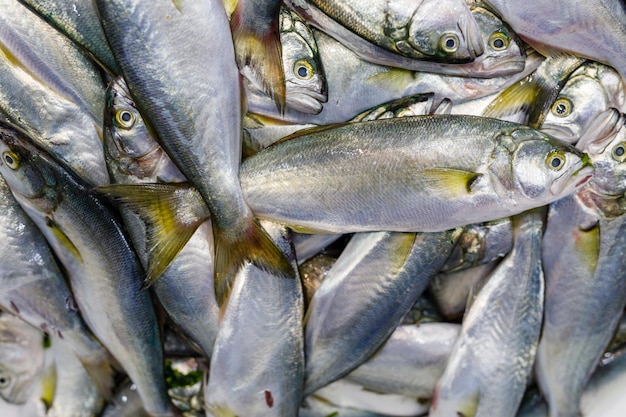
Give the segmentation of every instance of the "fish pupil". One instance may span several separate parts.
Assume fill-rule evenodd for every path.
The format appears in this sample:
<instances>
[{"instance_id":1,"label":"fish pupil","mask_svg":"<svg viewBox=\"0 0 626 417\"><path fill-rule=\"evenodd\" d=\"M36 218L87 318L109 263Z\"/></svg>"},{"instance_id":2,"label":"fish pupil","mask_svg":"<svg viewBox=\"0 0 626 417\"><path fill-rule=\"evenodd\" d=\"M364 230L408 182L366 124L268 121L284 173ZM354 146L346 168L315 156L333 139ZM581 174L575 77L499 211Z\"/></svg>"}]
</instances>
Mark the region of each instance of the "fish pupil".
<instances>
[{"instance_id":1,"label":"fish pupil","mask_svg":"<svg viewBox=\"0 0 626 417\"><path fill-rule=\"evenodd\" d=\"M308 75L308 70L304 67L303 66L298 68L297 72L299 76L304 78L305 77Z\"/></svg>"},{"instance_id":2,"label":"fish pupil","mask_svg":"<svg viewBox=\"0 0 626 417\"><path fill-rule=\"evenodd\" d=\"M131 120L131 116L129 112L124 112L123 114L122 112L121 118L123 121L128 122Z\"/></svg>"},{"instance_id":3,"label":"fish pupil","mask_svg":"<svg viewBox=\"0 0 626 417\"><path fill-rule=\"evenodd\" d=\"M5 155L5 161L10 165L14 164L14 159L9 155ZM1 383L1 378L0 381Z\"/></svg>"},{"instance_id":4,"label":"fish pupil","mask_svg":"<svg viewBox=\"0 0 626 417\"><path fill-rule=\"evenodd\" d=\"M566 105L561 103L557 105L556 110L557 114L561 115L566 113L567 109L566 110Z\"/></svg>"},{"instance_id":5,"label":"fish pupil","mask_svg":"<svg viewBox=\"0 0 626 417\"><path fill-rule=\"evenodd\" d=\"M496 39L493 44L494 44L495 48L499 49L504 47L504 41L501 39Z\"/></svg>"},{"instance_id":6,"label":"fish pupil","mask_svg":"<svg viewBox=\"0 0 626 417\"><path fill-rule=\"evenodd\" d=\"M561 161L560 158L553 158L551 162L552 167L556 168L560 166L561 165Z\"/></svg>"},{"instance_id":7,"label":"fish pupil","mask_svg":"<svg viewBox=\"0 0 626 417\"><path fill-rule=\"evenodd\" d=\"M452 48L454 47L456 43L455 40L450 38L451 39L447 39L445 44L447 48L451 49Z\"/></svg>"}]
</instances>

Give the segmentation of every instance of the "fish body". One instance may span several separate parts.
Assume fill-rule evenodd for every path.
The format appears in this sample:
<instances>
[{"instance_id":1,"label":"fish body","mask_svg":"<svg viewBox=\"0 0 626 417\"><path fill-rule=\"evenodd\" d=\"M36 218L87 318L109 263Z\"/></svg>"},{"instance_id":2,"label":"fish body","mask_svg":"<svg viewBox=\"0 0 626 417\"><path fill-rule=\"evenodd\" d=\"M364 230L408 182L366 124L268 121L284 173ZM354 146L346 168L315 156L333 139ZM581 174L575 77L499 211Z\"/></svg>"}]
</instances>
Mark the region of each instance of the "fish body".
<instances>
[{"instance_id":1,"label":"fish body","mask_svg":"<svg viewBox=\"0 0 626 417\"><path fill-rule=\"evenodd\" d=\"M216 342L204 395L207 416L224 417L237 415L242 416L297 416L301 400L304 362L302 324L304 313L302 286L299 279L278 278L249 264L243 268L235 281L231 296L224 312ZM295 254L286 228L266 222L265 227L295 265Z\"/></svg>"},{"instance_id":2,"label":"fish body","mask_svg":"<svg viewBox=\"0 0 626 417\"><path fill-rule=\"evenodd\" d=\"M220 305L226 300L229 284L238 269L247 258L269 270L278 271L280 276L293 276L294 272L282 253L272 242L254 218L244 199L237 176L241 155L241 97L239 76L228 19L221 1L213 0L202 2L173 2L165 0L154 3L132 0L96 1L105 32L137 107L156 134L160 144L184 175L197 189L210 210L216 244L215 258L216 289ZM160 275L149 269L148 273L150 282Z\"/></svg>"},{"instance_id":3,"label":"fish body","mask_svg":"<svg viewBox=\"0 0 626 417\"><path fill-rule=\"evenodd\" d=\"M522 399L532 367L541 329L544 293L544 280L541 264L541 240L543 229L543 216L541 211L534 210L514 217L514 245L512 250L494 270L491 277L480 291L464 318L460 335L456 342L445 370L438 384L430 412L430 417L447 416L514 416Z\"/></svg>"},{"instance_id":4,"label":"fish body","mask_svg":"<svg viewBox=\"0 0 626 417\"><path fill-rule=\"evenodd\" d=\"M573 192L588 180L592 169L584 166L579 153L534 130L494 119L459 116L436 115L408 117L348 124L301 132L262 151L243 162L240 177L246 199L257 216L288 224L297 230L339 233L363 231L442 231L462 225L502 218L530 208L540 206ZM532 177L524 174L533 171Z\"/></svg>"},{"instance_id":5,"label":"fish body","mask_svg":"<svg viewBox=\"0 0 626 417\"><path fill-rule=\"evenodd\" d=\"M45 20L71 39L94 59L110 74L119 74L119 69L111 51L101 26L95 5L89 0L68 2L55 0L18 0L23 4L27 6Z\"/></svg>"},{"instance_id":6,"label":"fish body","mask_svg":"<svg viewBox=\"0 0 626 417\"><path fill-rule=\"evenodd\" d=\"M92 192L90 187L56 158L35 145L25 136L3 125L0 133L2 162L0 170L16 199L46 237L67 273L79 309L89 327L129 375L137 387L147 410L156 415L173 416L165 386L160 335L156 316L149 294L142 289L144 272L124 232L120 221L106 199Z\"/></svg>"},{"instance_id":7,"label":"fish body","mask_svg":"<svg viewBox=\"0 0 626 417\"><path fill-rule=\"evenodd\" d=\"M596 170L595 178L576 194L552 204L548 216L543 253L546 281L545 323L537 354L536 370L540 387L548 404L550 416L575 416L580 414L580 397L592 373L609 343L622 316L626 297L622 260L625 224L623 194L626 189L626 173L621 154L624 147L624 115L615 120L615 132L609 134L602 147L590 154ZM591 150L593 144L584 143ZM554 249L558 241L559 251ZM565 379L569 384L562 384Z\"/></svg>"},{"instance_id":8,"label":"fish body","mask_svg":"<svg viewBox=\"0 0 626 417\"><path fill-rule=\"evenodd\" d=\"M426 287L430 278L445 261L455 241L453 231L425 234L383 232L358 234L353 237L314 294L306 314L305 331L305 349L306 361L304 391L306 396L349 373L373 354L392 333L415 303Z\"/></svg>"},{"instance_id":9,"label":"fish body","mask_svg":"<svg viewBox=\"0 0 626 417\"><path fill-rule=\"evenodd\" d=\"M213 238L210 222L199 226L184 247L152 287L159 301L173 321L200 346L206 358L210 358L218 327L218 310L215 298L213 279ZM185 181L184 177L158 144L134 104L123 79L119 77L110 84L107 91L107 115L104 126L104 146L108 169L113 183L120 184L136 184L155 183L161 181ZM121 213L142 264L146 270L149 264L151 242L147 234L146 228L137 214L127 207L121 207Z\"/></svg>"}]
</instances>

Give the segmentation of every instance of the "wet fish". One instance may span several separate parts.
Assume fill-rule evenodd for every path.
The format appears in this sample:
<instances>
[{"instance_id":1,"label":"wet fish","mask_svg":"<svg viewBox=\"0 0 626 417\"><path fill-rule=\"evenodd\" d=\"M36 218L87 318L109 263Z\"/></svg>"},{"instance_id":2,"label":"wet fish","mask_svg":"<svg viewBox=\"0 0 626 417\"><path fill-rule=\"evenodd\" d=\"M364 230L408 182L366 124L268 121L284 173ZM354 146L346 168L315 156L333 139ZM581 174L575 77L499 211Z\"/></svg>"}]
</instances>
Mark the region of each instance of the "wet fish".
<instances>
[{"instance_id":1,"label":"wet fish","mask_svg":"<svg viewBox=\"0 0 626 417\"><path fill-rule=\"evenodd\" d=\"M142 290L144 272L124 232L120 221L105 198L92 192L90 187L55 157L35 145L25 136L3 125L0 134L0 153L2 160L0 171L16 199L42 232L66 270L75 299L83 317L93 332L111 353L137 385L146 409L157 416L173 416L165 388L160 335L155 312L148 293Z\"/></svg>"},{"instance_id":2,"label":"wet fish","mask_svg":"<svg viewBox=\"0 0 626 417\"><path fill-rule=\"evenodd\" d=\"M248 263L241 271L236 280L221 322L204 394L207 416L223 417L238 416L297 416L301 400L304 360L302 325L304 311L302 287L299 279L278 278ZM296 267L295 255L287 229L282 226L263 222L269 233Z\"/></svg>"},{"instance_id":3,"label":"wet fish","mask_svg":"<svg viewBox=\"0 0 626 417\"><path fill-rule=\"evenodd\" d=\"M229 287L237 269L248 260L279 276L294 276L294 271L284 256L258 224L244 199L237 176L241 150L241 113L239 78L228 20L221 1L193 2L162 1L150 4L135 0L97 1L104 30L137 106L147 122L154 130L161 145L188 180L195 185L211 213L215 242L215 277L217 298L221 305L227 297ZM173 235L178 237L174 249L167 251L169 259L173 258L201 222L191 224L177 224L181 232ZM169 261L148 269L148 283L159 276Z\"/></svg>"},{"instance_id":4,"label":"wet fish","mask_svg":"<svg viewBox=\"0 0 626 417\"><path fill-rule=\"evenodd\" d=\"M496 268L485 285L480 291L464 318L460 335L456 342L445 370L437 385L429 416L514 416L522 399L532 368L542 323L544 292L544 279L541 263L541 241L543 230L543 213L538 209L513 217L514 241L513 249Z\"/></svg>"},{"instance_id":5,"label":"wet fish","mask_svg":"<svg viewBox=\"0 0 626 417\"><path fill-rule=\"evenodd\" d=\"M430 278L446 260L458 236L452 231L425 234L385 232L356 234L352 238L315 293L307 309L304 332L306 362L304 386L304 394L308 395L349 373L373 354L392 333L425 289Z\"/></svg>"},{"instance_id":6,"label":"wet fish","mask_svg":"<svg viewBox=\"0 0 626 417\"><path fill-rule=\"evenodd\" d=\"M208 222L199 226L184 247L152 287L159 301L171 319L190 337L200 346L206 358L210 359L218 328L218 309L215 297L213 278L213 240L211 224ZM108 169L113 183L120 184L138 184L177 181L185 181L184 177L158 144L134 104L123 78L117 77L107 88L107 104L104 128L104 146ZM142 265L147 268L156 236L147 230L141 218L127 207L122 207L121 213Z\"/></svg>"},{"instance_id":7,"label":"wet fish","mask_svg":"<svg viewBox=\"0 0 626 417\"><path fill-rule=\"evenodd\" d=\"M302 15L305 19L353 49L363 43L415 59L454 63L470 62L483 53L483 47L478 26L473 18L465 1L432 1L426 0L418 2L396 1L372 1L365 9L357 2L346 0L335 2L324 0L291 0L286 3Z\"/></svg>"}]
</instances>

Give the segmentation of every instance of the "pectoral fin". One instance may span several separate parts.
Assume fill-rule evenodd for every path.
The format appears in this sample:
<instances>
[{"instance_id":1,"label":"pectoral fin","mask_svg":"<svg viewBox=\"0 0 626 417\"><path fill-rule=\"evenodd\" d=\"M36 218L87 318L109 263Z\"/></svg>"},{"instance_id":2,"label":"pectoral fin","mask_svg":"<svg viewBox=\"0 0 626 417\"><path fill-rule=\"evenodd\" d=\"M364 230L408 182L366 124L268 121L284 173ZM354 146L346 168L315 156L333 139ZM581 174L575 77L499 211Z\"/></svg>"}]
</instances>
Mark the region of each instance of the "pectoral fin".
<instances>
[{"instance_id":1,"label":"pectoral fin","mask_svg":"<svg viewBox=\"0 0 626 417\"><path fill-rule=\"evenodd\" d=\"M51 229L58 241L62 245L79 261L83 263L83 259L78 249L70 239L58 226L53 219L48 217L46 220L46 225Z\"/></svg>"},{"instance_id":2,"label":"pectoral fin","mask_svg":"<svg viewBox=\"0 0 626 417\"><path fill-rule=\"evenodd\" d=\"M471 193L475 183L483 174L472 172L446 168L431 168L419 171L416 175L420 176L427 187L431 188L433 193L437 193L440 196L448 198L460 198Z\"/></svg>"}]
</instances>

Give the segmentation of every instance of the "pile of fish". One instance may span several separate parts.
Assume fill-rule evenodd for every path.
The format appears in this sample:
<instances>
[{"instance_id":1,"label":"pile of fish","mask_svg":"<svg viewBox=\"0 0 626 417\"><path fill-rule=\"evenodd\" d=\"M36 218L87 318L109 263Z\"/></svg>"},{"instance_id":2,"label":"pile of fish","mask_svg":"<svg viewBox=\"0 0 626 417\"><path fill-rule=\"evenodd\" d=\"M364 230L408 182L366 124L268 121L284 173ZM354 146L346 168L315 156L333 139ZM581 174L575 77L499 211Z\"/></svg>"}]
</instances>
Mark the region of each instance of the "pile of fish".
<instances>
[{"instance_id":1,"label":"pile of fish","mask_svg":"<svg viewBox=\"0 0 626 417\"><path fill-rule=\"evenodd\" d=\"M0 0L0 257L0 395L21 417L146 416L295 416L575 417L590 412L588 397L625 379L622 318L626 302L626 6L622 0L484 0L284 0L74 0Z\"/></svg>"}]
</instances>

